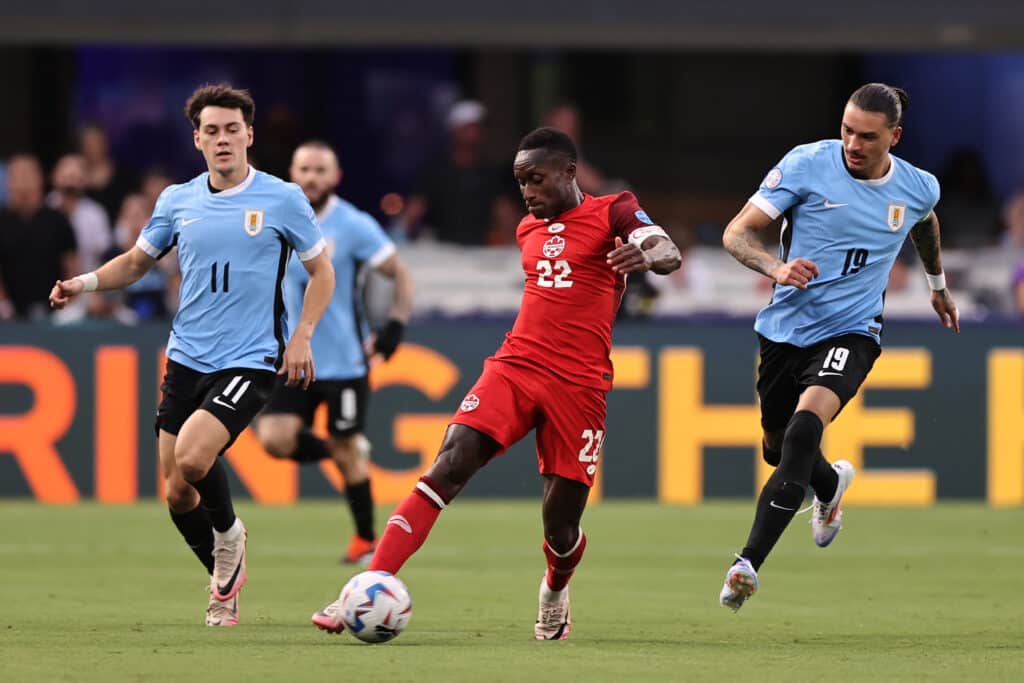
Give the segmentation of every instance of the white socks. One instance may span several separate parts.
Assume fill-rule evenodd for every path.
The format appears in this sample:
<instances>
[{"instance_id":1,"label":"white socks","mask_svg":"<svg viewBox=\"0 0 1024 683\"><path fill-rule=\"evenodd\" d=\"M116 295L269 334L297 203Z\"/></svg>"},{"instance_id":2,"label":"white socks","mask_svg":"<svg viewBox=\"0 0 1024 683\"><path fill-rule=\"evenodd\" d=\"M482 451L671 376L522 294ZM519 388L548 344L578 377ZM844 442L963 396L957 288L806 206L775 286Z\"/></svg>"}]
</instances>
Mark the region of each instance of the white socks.
<instances>
[{"instance_id":1,"label":"white socks","mask_svg":"<svg viewBox=\"0 0 1024 683\"><path fill-rule=\"evenodd\" d=\"M549 588L546 577L542 581L540 592L540 600L546 602L560 602L567 588L567 587L559 591L555 591Z\"/></svg>"}]
</instances>

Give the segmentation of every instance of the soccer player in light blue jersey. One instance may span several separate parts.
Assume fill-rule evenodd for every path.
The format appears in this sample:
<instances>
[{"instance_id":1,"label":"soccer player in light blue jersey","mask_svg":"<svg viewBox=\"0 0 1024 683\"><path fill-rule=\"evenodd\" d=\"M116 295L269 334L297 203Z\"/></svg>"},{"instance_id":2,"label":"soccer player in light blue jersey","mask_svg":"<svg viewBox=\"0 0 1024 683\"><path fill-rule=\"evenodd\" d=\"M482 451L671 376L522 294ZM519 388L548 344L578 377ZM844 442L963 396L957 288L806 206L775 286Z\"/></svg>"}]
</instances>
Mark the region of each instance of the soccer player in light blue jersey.
<instances>
[{"instance_id":1,"label":"soccer player in light blue jersey","mask_svg":"<svg viewBox=\"0 0 1024 683\"><path fill-rule=\"evenodd\" d=\"M290 170L291 180L301 186L316 212L337 277L337 288L311 342L318 375L307 392L279 383L256 425L260 442L272 456L310 463L331 457L339 467L356 529L341 560L348 563L366 563L376 546L371 488L368 467L369 443L363 435L369 392L369 354L377 354L387 361L400 343L411 312L413 285L411 275L377 221L334 194L343 174L334 150L322 141L309 141L295 149ZM359 283L363 264L395 282L387 324L376 335L371 333L364 313ZM309 277L299 260L293 257L286 272L285 305L290 320L301 307L301 294ZM316 409L322 402L327 404L329 439L323 440L310 431Z\"/></svg>"},{"instance_id":2,"label":"soccer player in light blue jersey","mask_svg":"<svg viewBox=\"0 0 1024 683\"><path fill-rule=\"evenodd\" d=\"M940 257L939 223L934 211L940 189L934 176L889 153L902 134L901 119L909 101L903 90L874 82L855 90L842 113L841 140L827 140L795 147L767 174L759 189L726 228L723 245L738 261L775 281L771 301L757 316L755 327L761 345L757 387L761 405L764 459L776 468L760 494L753 526L745 547L727 573L719 602L735 611L758 589L757 571L801 505L808 486L815 492L811 527L815 543L823 548L833 541L841 526L840 500L854 477L854 467L844 460L830 465L819 450L823 430L858 390L879 355L884 294L890 270L908 234L923 262L931 289L931 303L943 325L959 333L958 311L945 284ZM762 235L777 217L784 217L779 255L766 248Z\"/></svg>"},{"instance_id":3,"label":"soccer player in light blue jersey","mask_svg":"<svg viewBox=\"0 0 1024 683\"><path fill-rule=\"evenodd\" d=\"M50 295L51 306L59 308L84 291L121 289L141 278L161 258L177 246L181 275L180 303L167 344L167 366L156 421L159 453L172 520L210 575L210 595L206 616L207 626L229 626L238 623L238 594L246 580L246 528L234 513L226 471L218 459L265 404L279 374L291 385L307 387L315 378L311 338L334 288L334 272L312 209L299 187L253 169L247 162L247 149L252 145L254 104L248 93L223 84L198 87L186 104L186 114L194 127L194 144L203 154L209 170L185 184L170 186L161 194L152 217L133 248L92 272L57 282ZM310 276L296 320L285 320L282 281L293 250ZM285 345L285 324L294 331Z\"/></svg>"}]
</instances>

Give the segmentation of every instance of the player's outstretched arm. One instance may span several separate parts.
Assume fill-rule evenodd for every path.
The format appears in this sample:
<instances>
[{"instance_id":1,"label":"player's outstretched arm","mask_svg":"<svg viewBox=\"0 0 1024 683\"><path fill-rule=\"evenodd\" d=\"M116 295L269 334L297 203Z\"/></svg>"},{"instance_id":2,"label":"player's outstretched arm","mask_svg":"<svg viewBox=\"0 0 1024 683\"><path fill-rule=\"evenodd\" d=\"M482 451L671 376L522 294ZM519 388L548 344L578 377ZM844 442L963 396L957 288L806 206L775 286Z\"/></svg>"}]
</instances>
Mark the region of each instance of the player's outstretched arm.
<instances>
[{"instance_id":1,"label":"player's outstretched arm","mask_svg":"<svg viewBox=\"0 0 1024 683\"><path fill-rule=\"evenodd\" d=\"M387 324L373 335L368 351L372 354L379 354L386 360L391 357L401 342L411 314L414 283L411 273L397 253L391 255L376 268L377 272L395 283Z\"/></svg>"},{"instance_id":2,"label":"player's outstretched arm","mask_svg":"<svg viewBox=\"0 0 1024 683\"><path fill-rule=\"evenodd\" d=\"M958 333L960 331L958 310L945 284L945 279L942 266L939 222L933 210L927 218L915 225L910 232L911 239L925 269L931 290L931 303L944 326Z\"/></svg>"},{"instance_id":3,"label":"player's outstretched arm","mask_svg":"<svg viewBox=\"0 0 1024 683\"><path fill-rule=\"evenodd\" d=\"M51 291L49 298L51 307L60 309L67 305L74 297L84 292L121 289L137 281L156 263L156 259L137 246L133 246L131 249L112 259L93 272L79 275L67 280L57 281Z\"/></svg>"},{"instance_id":4,"label":"player's outstretched arm","mask_svg":"<svg viewBox=\"0 0 1024 683\"><path fill-rule=\"evenodd\" d=\"M817 265L808 259L798 258L785 262L771 252L767 246L763 237L773 220L770 216L749 201L727 226L723 236L723 245L728 252L742 264L773 279L777 284L794 286L805 290L809 281L820 274Z\"/></svg>"},{"instance_id":5,"label":"player's outstretched arm","mask_svg":"<svg viewBox=\"0 0 1024 683\"><path fill-rule=\"evenodd\" d=\"M315 380L315 371L311 346L311 342L314 330L331 299L335 284L334 270L325 248L316 256L302 263L310 277L305 291L300 318L285 349L282 366L278 373L287 377L286 382L287 386L295 386L301 383L303 389L307 389L311 382Z\"/></svg>"}]
</instances>

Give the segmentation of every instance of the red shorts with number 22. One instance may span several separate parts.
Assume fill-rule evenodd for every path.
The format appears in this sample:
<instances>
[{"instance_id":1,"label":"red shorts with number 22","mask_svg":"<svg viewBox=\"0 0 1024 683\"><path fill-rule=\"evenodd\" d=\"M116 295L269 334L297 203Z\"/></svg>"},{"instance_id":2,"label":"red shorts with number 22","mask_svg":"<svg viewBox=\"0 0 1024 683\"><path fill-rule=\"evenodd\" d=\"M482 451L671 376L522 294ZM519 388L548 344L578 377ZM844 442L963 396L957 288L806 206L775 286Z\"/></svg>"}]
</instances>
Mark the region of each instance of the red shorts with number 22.
<instances>
[{"instance_id":1,"label":"red shorts with number 22","mask_svg":"<svg viewBox=\"0 0 1024 683\"><path fill-rule=\"evenodd\" d=\"M523 438L532 429L536 428L536 449L540 473L557 475L592 487L605 434L606 391L566 382L543 368L489 358L485 361L483 372L462 402L450 423L465 425L490 436L502 445L502 452Z\"/></svg>"}]
</instances>

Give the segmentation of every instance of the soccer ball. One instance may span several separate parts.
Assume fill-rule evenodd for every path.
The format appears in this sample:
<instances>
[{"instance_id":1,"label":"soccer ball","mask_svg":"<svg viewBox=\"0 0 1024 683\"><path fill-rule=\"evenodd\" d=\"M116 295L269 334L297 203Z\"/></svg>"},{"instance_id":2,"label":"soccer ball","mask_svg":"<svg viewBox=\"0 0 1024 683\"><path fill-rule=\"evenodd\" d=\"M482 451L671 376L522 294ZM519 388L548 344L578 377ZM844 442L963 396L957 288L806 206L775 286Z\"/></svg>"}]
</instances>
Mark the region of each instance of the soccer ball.
<instances>
[{"instance_id":1,"label":"soccer ball","mask_svg":"<svg viewBox=\"0 0 1024 683\"><path fill-rule=\"evenodd\" d=\"M411 617L412 601L404 583L394 575L383 571L365 571L351 578L341 591L339 598L342 606L341 617L346 630L357 638L368 643L382 643L394 639L405 629Z\"/></svg>"}]
</instances>

